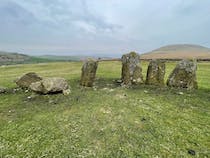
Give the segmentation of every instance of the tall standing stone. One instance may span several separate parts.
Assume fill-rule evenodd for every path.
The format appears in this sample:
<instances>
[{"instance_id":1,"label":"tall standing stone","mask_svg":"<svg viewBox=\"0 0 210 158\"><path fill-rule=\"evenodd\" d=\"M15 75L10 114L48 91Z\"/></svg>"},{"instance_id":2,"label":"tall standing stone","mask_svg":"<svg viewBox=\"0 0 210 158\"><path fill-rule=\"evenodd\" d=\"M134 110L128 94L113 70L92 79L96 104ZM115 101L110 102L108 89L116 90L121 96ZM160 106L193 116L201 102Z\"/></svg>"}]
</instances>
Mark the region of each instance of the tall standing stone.
<instances>
[{"instance_id":1,"label":"tall standing stone","mask_svg":"<svg viewBox=\"0 0 210 158\"><path fill-rule=\"evenodd\" d=\"M92 87L95 79L97 69L98 65L98 61L90 60L89 60L85 62L82 68L82 72L81 77L80 85L87 87Z\"/></svg>"},{"instance_id":2,"label":"tall standing stone","mask_svg":"<svg viewBox=\"0 0 210 158\"><path fill-rule=\"evenodd\" d=\"M146 84L157 85L162 86L160 85L164 85L165 68L165 62L160 60L153 60L151 61L150 61L147 72Z\"/></svg>"},{"instance_id":3,"label":"tall standing stone","mask_svg":"<svg viewBox=\"0 0 210 158\"><path fill-rule=\"evenodd\" d=\"M197 65L196 61L188 60L182 60L177 64L175 68L170 75L167 81L167 85L170 87L183 88L192 89L196 89L198 88L196 76Z\"/></svg>"},{"instance_id":4,"label":"tall standing stone","mask_svg":"<svg viewBox=\"0 0 210 158\"><path fill-rule=\"evenodd\" d=\"M122 72L121 76L122 74L121 80L122 78L122 82L124 85L139 84L143 83L143 80L142 69L140 65L140 57L137 53L133 52L131 52L131 53L123 55L122 58Z\"/></svg>"}]
</instances>

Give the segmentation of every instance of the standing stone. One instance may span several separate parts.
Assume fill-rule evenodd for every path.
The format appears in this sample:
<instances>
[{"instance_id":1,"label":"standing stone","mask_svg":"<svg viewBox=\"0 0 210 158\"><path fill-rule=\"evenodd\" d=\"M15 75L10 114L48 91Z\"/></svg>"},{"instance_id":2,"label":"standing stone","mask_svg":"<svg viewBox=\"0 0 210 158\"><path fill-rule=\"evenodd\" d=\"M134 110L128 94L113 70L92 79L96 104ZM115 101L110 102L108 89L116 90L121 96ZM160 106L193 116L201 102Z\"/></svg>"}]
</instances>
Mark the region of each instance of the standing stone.
<instances>
[{"instance_id":1,"label":"standing stone","mask_svg":"<svg viewBox=\"0 0 210 158\"><path fill-rule=\"evenodd\" d=\"M164 62L160 60L152 60L149 64L147 72L146 84L156 85L160 85L158 86L164 85L165 68L165 62Z\"/></svg>"},{"instance_id":2,"label":"standing stone","mask_svg":"<svg viewBox=\"0 0 210 158\"><path fill-rule=\"evenodd\" d=\"M167 85L170 87L183 88L192 89L196 89L198 88L196 76L197 65L196 61L188 60L183 60L179 62L173 71L170 75L167 81Z\"/></svg>"},{"instance_id":3,"label":"standing stone","mask_svg":"<svg viewBox=\"0 0 210 158\"><path fill-rule=\"evenodd\" d=\"M18 86L22 88L29 88L30 85L35 82L42 80L42 77L38 76L36 73L32 72L28 73L19 78L15 81Z\"/></svg>"},{"instance_id":4,"label":"standing stone","mask_svg":"<svg viewBox=\"0 0 210 158\"><path fill-rule=\"evenodd\" d=\"M121 73L122 77L122 82L124 85L139 84L143 83L143 80L142 69L140 65L140 57L137 53L133 52L131 52L131 53L123 55L121 61L122 59L122 75Z\"/></svg>"},{"instance_id":5,"label":"standing stone","mask_svg":"<svg viewBox=\"0 0 210 158\"><path fill-rule=\"evenodd\" d=\"M82 72L81 77L80 85L87 87L92 87L95 79L97 69L98 65L98 61L90 60L89 60L85 62L82 68Z\"/></svg>"}]
</instances>

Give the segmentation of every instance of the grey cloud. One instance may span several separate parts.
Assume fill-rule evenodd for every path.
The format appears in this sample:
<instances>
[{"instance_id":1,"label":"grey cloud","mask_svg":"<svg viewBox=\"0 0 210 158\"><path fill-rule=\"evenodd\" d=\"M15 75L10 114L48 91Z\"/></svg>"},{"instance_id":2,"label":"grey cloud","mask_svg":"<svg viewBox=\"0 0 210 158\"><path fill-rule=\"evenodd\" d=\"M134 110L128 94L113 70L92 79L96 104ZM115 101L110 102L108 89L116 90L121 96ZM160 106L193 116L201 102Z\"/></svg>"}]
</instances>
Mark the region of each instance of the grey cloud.
<instances>
[{"instance_id":1,"label":"grey cloud","mask_svg":"<svg viewBox=\"0 0 210 158\"><path fill-rule=\"evenodd\" d=\"M29 12L17 4L9 0L5 2L1 2L0 9L0 18L1 24L5 25L9 25L11 23L18 23L22 25L24 25L31 24L34 20L34 22L36 21L33 15Z\"/></svg>"},{"instance_id":2,"label":"grey cloud","mask_svg":"<svg viewBox=\"0 0 210 158\"><path fill-rule=\"evenodd\" d=\"M1 35L0 40L0 47L7 49L9 44L11 49L14 44L14 49L21 48L25 51L41 53L41 49L57 52L69 53L78 52L85 52L106 53L115 52L119 53L131 50L135 50L141 52L147 51L163 45L177 43L186 43L203 44L210 47L210 33L209 29L210 25L209 19L210 13L210 1L201 1L193 0L189 1L183 0L160 0L156 1L152 0L107 0L105 1L91 0L7 0L1 0L0 7L0 23L1 21L0 31Z\"/></svg>"},{"instance_id":3,"label":"grey cloud","mask_svg":"<svg viewBox=\"0 0 210 158\"><path fill-rule=\"evenodd\" d=\"M62 0L64 1L54 0L51 1L47 0L41 0L36 3L37 7L38 5L40 10L35 11L35 16L38 18L42 21L49 24L49 28L51 23L52 26L62 27L61 29L63 29L63 25L68 25L64 27L74 27L74 24L80 21L94 27L98 30L107 30L105 29L113 30L119 26L112 24L111 24L105 21L104 18L98 15L93 14L88 8L88 6L85 0L76 0L78 1L70 0ZM19 1L19 4L25 6L33 6L34 1L22 2L24 1Z\"/></svg>"}]
</instances>

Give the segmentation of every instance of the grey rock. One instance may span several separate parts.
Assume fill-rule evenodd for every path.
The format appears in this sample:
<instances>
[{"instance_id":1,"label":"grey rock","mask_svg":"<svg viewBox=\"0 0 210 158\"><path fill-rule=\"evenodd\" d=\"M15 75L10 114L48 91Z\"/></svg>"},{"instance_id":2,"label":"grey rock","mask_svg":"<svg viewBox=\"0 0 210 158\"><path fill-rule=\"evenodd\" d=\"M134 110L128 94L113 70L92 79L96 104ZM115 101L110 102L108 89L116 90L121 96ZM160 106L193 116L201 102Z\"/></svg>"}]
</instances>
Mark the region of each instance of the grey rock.
<instances>
[{"instance_id":1,"label":"grey rock","mask_svg":"<svg viewBox=\"0 0 210 158\"><path fill-rule=\"evenodd\" d=\"M97 69L98 65L98 61L93 60L89 60L85 62L82 68L82 72L81 77L80 85L86 87L92 87L94 83Z\"/></svg>"},{"instance_id":2,"label":"grey rock","mask_svg":"<svg viewBox=\"0 0 210 158\"><path fill-rule=\"evenodd\" d=\"M121 59L122 61L122 72L121 76L122 82L123 85L140 84L144 82L143 80L142 69L140 65L140 57L137 53L133 52L131 52L128 54L123 55Z\"/></svg>"},{"instance_id":3,"label":"grey rock","mask_svg":"<svg viewBox=\"0 0 210 158\"><path fill-rule=\"evenodd\" d=\"M15 81L18 86L22 88L29 88L30 85L35 82L42 80L42 77L38 76L36 73L32 72L28 73L19 78Z\"/></svg>"},{"instance_id":4,"label":"grey rock","mask_svg":"<svg viewBox=\"0 0 210 158\"><path fill-rule=\"evenodd\" d=\"M57 78L53 77L55 78L45 78L42 80L31 84L30 87L31 90L37 93L45 94L54 93L65 93L63 94L67 95L67 90L68 92L70 88L66 80L62 78Z\"/></svg>"},{"instance_id":5,"label":"grey rock","mask_svg":"<svg viewBox=\"0 0 210 158\"><path fill-rule=\"evenodd\" d=\"M167 81L167 85L170 87L181 88L192 89L196 89L198 88L196 75L197 65L196 61L194 60L182 60L177 64L175 68L170 75Z\"/></svg>"},{"instance_id":6,"label":"grey rock","mask_svg":"<svg viewBox=\"0 0 210 158\"><path fill-rule=\"evenodd\" d=\"M147 72L146 84L155 85L161 86L164 85L165 69L165 62L164 62L160 60L152 60L149 64Z\"/></svg>"}]
</instances>

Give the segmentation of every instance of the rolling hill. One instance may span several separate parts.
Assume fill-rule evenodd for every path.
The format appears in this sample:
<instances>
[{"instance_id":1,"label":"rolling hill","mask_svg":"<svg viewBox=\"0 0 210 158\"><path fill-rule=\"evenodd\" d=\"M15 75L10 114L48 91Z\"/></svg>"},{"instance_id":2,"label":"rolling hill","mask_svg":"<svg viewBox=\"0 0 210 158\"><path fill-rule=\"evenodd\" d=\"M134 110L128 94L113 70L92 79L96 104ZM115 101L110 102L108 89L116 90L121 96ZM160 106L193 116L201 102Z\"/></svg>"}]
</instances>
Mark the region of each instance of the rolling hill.
<instances>
[{"instance_id":1,"label":"rolling hill","mask_svg":"<svg viewBox=\"0 0 210 158\"><path fill-rule=\"evenodd\" d=\"M0 51L0 65L18 64L28 63L32 63L47 62L52 61L49 59L44 59L37 57L30 56L23 54L10 52Z\"/></svg>"},{"instance_id":2,"label":"rolling hill","mask_svg":"<svg viewBox=\"0 0 210 158\"><path fill-rule=\"evenodd\" d=\"M44 55L40 56L36 56L42 59L49 59L55 61L82 61L90 58L93 59L99 59L103 61L109 60L113 60L113 58L111 57L92 55L88 56L82 55L67 56L51 55Z\"/></svg>"},{"instance_id":3,"label":"rolling hill","mask_svg":"<svg viewBox=\"0 0 210 158\"><path fill-rule=\"evenodd\" d=\"M43 56L38 56L38 58L45 59L47 59L55 61L80 61L84 59L85 58L89 58L85 56L64 56L50 55L41 55Z\"/></svg>"},{"instance_id":4,"label":"rolling hill","mask_svg":"<svg viewBox=\"0 0 210 158\"><path fill-rule=\"evenodd\" d=\"M84 60L89 58L93 58L97 59L99 57L77 56L64 56L50 55L34 56L24 55L26 54L14 53L10 52L0 51L0 65L20 64L37 63L49 62L62 61L79 61ZM103 60L106 60L111 58L105 57L100 58Z\"/></svg>"},{"instance_id":5,"label":"rolling hill","mask_svg":"<svg viewBox=\"0 0 210 158\"><path fill-rule=\"evenodd\" d=\"M202 47L204 46L185 44L179 44L175 45L171 45L165 46L147 53L141 54L141 59L145 60L150 59L163 59L176 60L189 58L190 59L206 60L210 61L210 48ZM10 52L0 51L0 65L18 64L33 63L51 62L58 61L80 61L85 59L89 57L86 56L56 56L52 55L34 56L24 55L26 54L14 53ZM102 57L99 59L104 60L118 60L116 59L106 57ZM92 57L95 58L99 58L97 57Z\"/></svg>"},{"instance_id":6,"label":"rolling hill","mask_svg":"<svg viewBox=\"0 0 210 158\"><path fill-rule=\"evenodd\" d=\"M17 63L21 63L27 61L28 61L32 58L31 57L23 54L15 53L0 51L0 64L4 64Z\"/></svg>"},{"instance_id":7,"label":"rolling hill","mask_svg":"<svg viewBox=\"0 0 210 158\"><path fill-rule=\"evenodd\" d=\"M204 46L186 44L179 44L175 45L171 45L165 46L147 53L141 55L141 59L187 59L185 58L193 59L210 60L210 48L202 47Z\"/></svg>"},{"instance_id":8,"label":"rolling hill","mask_svg":"<svg viewBox=\"0 0 210 158\"><path fill-rule=\"evenodd\" d=\"M26 55L17 53L12 53L8 52L0 51L0 62L22 62L30 59L30 57Z\"/></svg>"}]
</instances>

